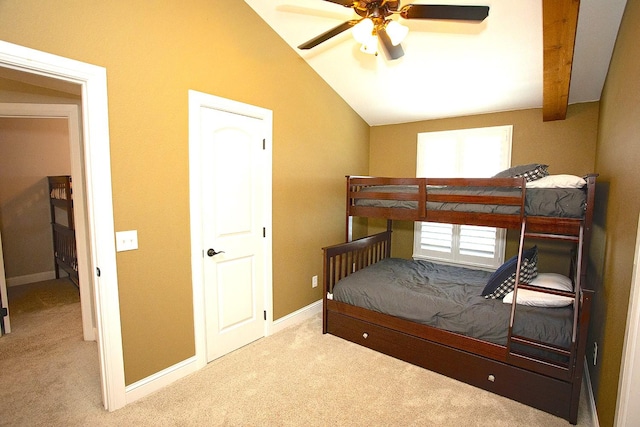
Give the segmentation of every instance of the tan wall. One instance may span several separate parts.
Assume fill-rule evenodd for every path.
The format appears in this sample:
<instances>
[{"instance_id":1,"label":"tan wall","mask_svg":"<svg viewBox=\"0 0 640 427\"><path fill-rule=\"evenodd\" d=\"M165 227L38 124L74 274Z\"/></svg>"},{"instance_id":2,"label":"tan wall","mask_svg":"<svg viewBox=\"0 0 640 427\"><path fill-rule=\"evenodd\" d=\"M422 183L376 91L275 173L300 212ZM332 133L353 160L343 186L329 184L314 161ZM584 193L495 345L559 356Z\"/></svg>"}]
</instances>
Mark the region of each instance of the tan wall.
<instances>
[{"instance_id":1,"label":"tan wall","mask_svg":"<svg viewBox=\"0 0 640 427\"><path fill-rule=\"evenodd\" d=\"M373 127L371 131L370 174L377 176L415 176L417 133L505 125L513 125L512 150L512 165L524 164L537 162L549 165L549 172L553 174L563 173L581 175L594 172L595 164L595 152L599 107L597 102L569 106L567 119L563 121L543 122L541 109L525 110L401 124ZM413 223L399 221L394 223L393 256L411 258L413 237ZM542 256L541 263L545 271L561 271L565 264L557 265ZM371 233L377 231L384 226L383 222L370 220ZM507 252L514 253L517 242L510 236Z\"/></svg>"},{"instance_id":2,"label":"tan wall","mask_svg":"<svg viewBox=\"0 0 640 427\"><path fill-rule=\"evenodd\" d=\"M321 247L343 240L344 175L368 171L369 128L326 83L242 1L232 0L176 2L149 2L117 0L106 2L44 2L33 0L9 0L0 2L0 39L107 68L114 216L116 230L138 229L139 250L117 253L117 259L126 384L130 384L192 356L195 352L190 261L188 175L188 89L192 89L270 109L274 112L273 161L273 293L275 320L322 298L320 287L311 289L311 275L321 275Z\"/></svg>"},{"instance_id":3,"label":"tan wall","mask_svg":"<svg viewBox=\"0 0 640 427\"><path fill-rule=\"evenodd\" d=\"M25 74L13 70L5 69L0 69L0 103L37 103L48 104L72 104L80 106L81 103L80 94L75 95L71 93L67 93L17 80ZM51 79L38 76L37 80L42 84L51 82ZM75 86L65 82L64 87ZM79 86L76 86L75 92L80 92Z\"/></svg>"},{"instance_id":4,"label":"tan wall","mask_svg":"<svg viewBox=\"0 0 640 427\"><path fill-rule=\"evenodd\" d=\"M596 221L602 231L596 243L604 268L598 264L598 278L587 354L596 400L600 425L604 427L613 425L630 290L640 202L639 194L640 182L639 166L640 162L640 58L638 52L638 41L640 37L640 0L629 0L626 6L602 97L597 152L596 168L603 183L602 201L607 203L598 213ZM597 365L593 366L592 348L594 340L599 346L599 358Z\"/></svg>"},{"instance_id":5,"label":"tan wall","mask_svg":"<svg viewBox=\"0 0 640 427\"><path fill-rule=\"evenodd\" d=\"M70 159L68 125L66 119L48 119L4 118L0 117L0 231L2 235L3 253L7 278L20 280L25 276L54 272L50 207L48 193L47 175L70 175Z\"/></svg>"}]
</instances>

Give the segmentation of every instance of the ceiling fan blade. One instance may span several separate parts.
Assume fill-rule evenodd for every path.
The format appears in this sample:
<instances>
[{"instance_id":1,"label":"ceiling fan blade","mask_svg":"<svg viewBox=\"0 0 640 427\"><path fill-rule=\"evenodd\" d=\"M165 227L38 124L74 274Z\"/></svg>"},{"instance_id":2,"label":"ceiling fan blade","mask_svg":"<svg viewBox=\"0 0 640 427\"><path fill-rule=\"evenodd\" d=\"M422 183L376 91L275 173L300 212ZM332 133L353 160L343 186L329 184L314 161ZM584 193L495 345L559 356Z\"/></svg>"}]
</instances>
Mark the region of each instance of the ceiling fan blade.
<instances>
[{"instance_id":1,"label":"ceiling fan blade","mask_svg":"<svg viewBox=\"0 0 640 427\"><path fill-rule=\"evenodd\" d=\"M406 19L425 19L456 20L482 21L488 16L489 10L489 6L472 6L450 5L421 5L411 4L403 7L399 12L402 17Z\"/></svg>"},{"instance_id":2,"label":"ceiling fan blade","mask_svg":"<svg viewBox=\"0 0 640 427\"><path fill-rule=\"evenodd\" d=\"M323 0L325 1L341 5L347 7L351 7L354 5L354 1L352 0Z\"/></svg>"},{"instance_id":3,"label":"ceiling fan blade","mask_svg":"<svg viewBox=\"0 0 640 427\"><path fill-rule=\"evenodd\" d=\"M378 29L378 36L386 55L389 60L394 60L399 58L404 55L404 50L400 44L394 46L390 38L385 29Z\"/></svg>"},{"instance_id":4,"label":"ceiling fan blade","mask_svg":"<svg viewBox=\"0 0 640 427\"><path fill-rule=\"evenodd\" d=\"M314 47L345 31L351 28L361 20L351 20L343 23L298 46L298 49L306 50Z\"/></svg>"}]
</instances>

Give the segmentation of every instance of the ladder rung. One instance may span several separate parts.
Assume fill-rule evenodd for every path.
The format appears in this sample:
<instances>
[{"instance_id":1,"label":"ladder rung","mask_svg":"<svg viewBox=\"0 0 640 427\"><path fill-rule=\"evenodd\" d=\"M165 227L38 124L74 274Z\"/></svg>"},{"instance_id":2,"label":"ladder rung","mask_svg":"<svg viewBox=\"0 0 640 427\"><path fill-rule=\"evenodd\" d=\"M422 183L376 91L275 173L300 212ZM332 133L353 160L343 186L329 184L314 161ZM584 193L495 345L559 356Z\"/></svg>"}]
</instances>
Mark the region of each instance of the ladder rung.
<instances>
[{"instance_id":1,"label":"ladder rung","mask_svg":"<svg viewBox=\"0 0 640 427\"><path fill-rule=\"evenodd\" d=\"M560 240L574 242L579 242L579 236L576 236L559 234L541 233L525 232L525 237L537 238L542 239L547 239Z\"/></svg>"},{"instance_id":2,"label":"ladder rung","mask_svg":"<svg viewBox=\"0 0 640 427\"><path fill-rule=\"evenodd\" d=\"M551 352L567 357L571 356L571 352L568 349L551 344L532 339L522 336L512 335L511 338L512 342L524 345Z\"/></svg>"},{"instance_id":3,"label":"ladder rung","mask_svg":"<svg viewBox=\"0 0 640 427\"><path fill-rule=\"evenodd\" d=\"M556 295L573 299L577 298L574 292L564 291L531 285L525 284L519 284L517 289L524 289L542 293Z\"/></svg>"},{"instance_id":4,"label":"ladder rung","mask_svg":"<svg viewBox=\"0 0 640 427\"><path fill-rule=\"evenodd\" d=\"M566 361L553 360L539 356L534 356L525 352L521 350L511 350L511 356L517 356L533 362L537 364L541 363L541 362L554 368L558 368L567 372L569 371L570 363L570 358Z\"/></svg>"}]
</instances>

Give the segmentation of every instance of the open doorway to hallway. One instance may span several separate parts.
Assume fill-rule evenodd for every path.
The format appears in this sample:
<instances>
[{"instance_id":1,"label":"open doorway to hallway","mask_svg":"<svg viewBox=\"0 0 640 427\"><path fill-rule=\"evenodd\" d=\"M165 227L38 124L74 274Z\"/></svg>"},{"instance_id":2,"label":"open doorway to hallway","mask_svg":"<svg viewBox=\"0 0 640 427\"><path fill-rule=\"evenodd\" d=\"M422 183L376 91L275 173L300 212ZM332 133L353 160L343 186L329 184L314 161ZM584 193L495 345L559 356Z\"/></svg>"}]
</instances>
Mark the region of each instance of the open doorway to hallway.
<instances>
[{"instance_id":1,"label":"open doorway to hallway","mask_svg":"<svg viewBox=\"0 0 640 427\"><path fill-rule=\"evenodd\" d=\"M26 387L35 393L43 384L43 377L49 378L46 387L65 385L64 393L86 398L95 405L101 405L99 357L95 341L93 307L89 283L82 283L84 292L80 292L80 284L76 278L78 263L69 260L69 268L59 269L61 252L67 250L56 241L62 229L74 230L74 207L70 204L83 205L83 198L69 198L69 216L51 194L49 176L72 176L72 163L81 164L83 159L72 159L70 132L75 130L74 141L79 139L77 106L71 105L62 106L61 110L75 111L73 119L40 115L38 107L33 107L33 117L11 117L9 104L5 104L0 119L0 232L2 236L4 274L8 288L4 294L8 312L5 332L10 332L1 342L3 355L0 364L3 376L14 376L18 381L5 382L4 388L13 391L2 399L4 405L12 401L12 396L25 396L16 387ZM67 383L70 368L74 371L75 382ZM75 233L67 244L76 248ZM86 281L87 265L83 265L82 277ZM77 236L83 238L88 234L83 229ZM88 257L83 253L79 258L83 264ZM93 384L91 391L81 384ZM78 222L84 226L87 220L82 219ZM82 215L85 209L77 209ZM85 251L87 245L80 245Z\"/></svg>"},{"instance_id":2,"label":"open doorway to hallway","mask_svg":"<svg viewBox=\"0 0 640 427\"><path fill-rule=\"evenodd\" d=\"M79 109L77 105L59 104L0 103L0 230L2 234L5 277L9 286L37 282L71 274L78 285L81 298L84 340L95 340L95 321L87 241L87 224L83 184L84 176L80 146ZM52 197L49 178L53 175L75 176L77 180L74 195L69 187L68 204L61 204ZM64 253L74 253L74 259L61 264ZM28 92L23 94L25 100L31 100ZM10 326L10 311L6 323ZM1 99L8 97L0 91ZM60 237L66 237L65 242L60 242Z\"/></svg>"},{"instance_id":3,"label":"open doorway to hallway","mask_svg":"<svg viewBox=\"0 0 640 427\"><path fill-rule=\"evenodd\" d=\"M33 117L9 117L0 115L0 234L2 238L2 259L8 292L3 292L5 306L10 305L9 314L57 305L57 287L61 288L64 302L70 300L65 280L52 281L51 279L77 277L77 263L69 260L69 266L74 265L75 269L66 268L67 272L59 268L59 259L64 250L54 237L59 235L58 229L64 231L60 217L67 222L71 221L69 238L64 246L75 249L75 239L73 235L73 200L69 199L69 215L61 215L58 201L51 198L48 175L71 175L71 163L69 129L69 120L65 118ZM86 339L93 340L93 326L89 324ZM73 298L79 301L79 290L76 285ZM8 317L4 332L10 332L11 325ZM91 312L91 298L87 298L86 309Z\"/></svg>"},{"instance_id":4,"label":"open doorway to hallway","mask_svg":"<svg viewBox=\"0 0 640 427\"><path fill-rule=\"evenodd\" d=\"M0 41L0 69L19 74L28 80L22 83L46 80L48 84L40 87L56 90L71 86L76 87L81 95L81 115L77 127L82 129L82 141L71 145L73 159L84 158L84 183L79 188L86 191L86 215L81 215L89 220L85 227L77 227L87 231L86 239L78 239L78 243L87 244L86 251L78 247L78 252L88 254L87 270L93 286L95 309L95 333L98 349L102 397L103 404L106 409L113 410L123 407L126 403L119 308L117 270L115 252L113 210L111 181L106 70L105 68L13 44ZM17 116L30 116L29 111L18 108ZM59 117L58 111L51 110L50 117Z\"/></svg>"}]
</instances>

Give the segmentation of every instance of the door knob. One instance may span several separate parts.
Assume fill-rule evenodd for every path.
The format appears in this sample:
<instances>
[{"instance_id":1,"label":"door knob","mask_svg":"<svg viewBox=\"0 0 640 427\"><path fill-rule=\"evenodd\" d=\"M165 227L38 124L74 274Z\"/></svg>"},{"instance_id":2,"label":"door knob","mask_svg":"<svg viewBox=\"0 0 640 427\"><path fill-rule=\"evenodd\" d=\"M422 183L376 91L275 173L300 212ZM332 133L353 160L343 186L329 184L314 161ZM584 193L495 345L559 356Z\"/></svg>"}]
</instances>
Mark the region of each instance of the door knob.
<instances>
[{"instance_id":1,"label":"door knob","mask_svg":"<svg viewBox=\"0 0 640 427\"><path fill-rule=\"evenodd\" d=\"M219 251L219 252L214 250L214 249L211 248L207 250L207 255L210 257L212 257L218 254L224 253L224 251Z\"/></svg>"}]
</instances>

